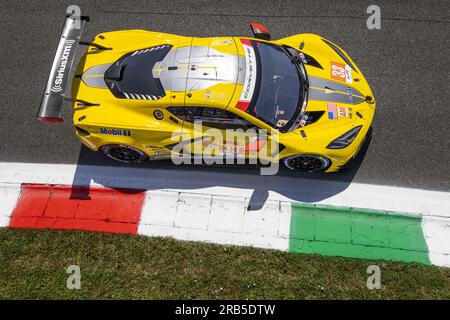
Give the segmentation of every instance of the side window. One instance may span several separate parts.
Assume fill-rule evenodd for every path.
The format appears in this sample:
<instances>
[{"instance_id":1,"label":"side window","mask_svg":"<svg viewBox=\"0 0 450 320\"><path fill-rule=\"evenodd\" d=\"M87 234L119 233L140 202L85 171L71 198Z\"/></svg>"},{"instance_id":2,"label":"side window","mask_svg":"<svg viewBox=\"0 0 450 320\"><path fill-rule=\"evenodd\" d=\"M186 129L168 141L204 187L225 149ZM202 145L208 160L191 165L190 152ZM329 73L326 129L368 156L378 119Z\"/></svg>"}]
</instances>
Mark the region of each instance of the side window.
<instances>
[{"instance_id":1,"label":"side window","mask_svg":"<svg viewBox=\"0 0 450 320\"><path fill-rule=\"evenodd\" d=\"M200 110L196 110L200 108L194 107L175 106L171 106L166 108L168 111L182 120L185 121L193 122L198 114Z\"/></svg>"},{"instance_id":2,"label":"side window","mask_svg":"<svg viewBox=\"0 0 450 320\"><path fill-rule=\"evenodd\" d=\"M192 122L197 121L202 121L205 126L221 129L236 129L240 128L242 129L257 128L254 124L231 112L221 109L209 107L195 107L189 106L187 107L168 107L167 110L184 121Z\"/></svg>"},{"instance_id":3,"label":"side window","mask_svg":"<svg viewBox=\"0 0 450 320\"><path fill-rule=\"evenodd\" d=\"M175 107L171 106L166 108L168 111L182 120L185 120L186 112L185 107Z\"/></svg>"}]
</instances>

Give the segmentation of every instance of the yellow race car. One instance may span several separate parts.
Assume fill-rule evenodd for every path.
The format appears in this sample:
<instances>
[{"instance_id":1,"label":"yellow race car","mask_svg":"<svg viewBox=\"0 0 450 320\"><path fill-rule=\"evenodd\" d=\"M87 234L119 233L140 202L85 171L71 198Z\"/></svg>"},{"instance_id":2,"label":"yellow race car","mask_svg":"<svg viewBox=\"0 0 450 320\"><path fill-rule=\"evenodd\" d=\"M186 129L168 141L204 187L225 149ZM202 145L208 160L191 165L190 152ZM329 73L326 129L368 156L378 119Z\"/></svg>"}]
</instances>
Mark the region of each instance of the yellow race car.
<instances>
[{"instance_id":1,"label":"yellow race car","mask_svg":"<svg viewBox=\"0 0 450 320\"><path fill-rule=\"evenodd\" d=\"M88 17L67 16L38 115L39 120L45 122L62 122L61 111L64 100L73 102L73 120L76 134L83 144L95 151L101 150L115 160L126 162L138 162L148 159L169 159L175 156L211 158L260 158L272 162L281 162L291 170L335 172L341 168L358 153L369 130L375 111L375 100L368 84L361 71L344 50L329 40L314 34L300 34L272 41L269 32L264 26L255 23L251 25L253 37L216 37L202 38L182 36L143 30L125 30L101 33L90 42L79 41ZM80 45L87 45L87 51L81 59L73 77L70 98L65 93L76 49ZM238 132L237 139L229 135L229 131Z\"/></svg>"}]
</instances>

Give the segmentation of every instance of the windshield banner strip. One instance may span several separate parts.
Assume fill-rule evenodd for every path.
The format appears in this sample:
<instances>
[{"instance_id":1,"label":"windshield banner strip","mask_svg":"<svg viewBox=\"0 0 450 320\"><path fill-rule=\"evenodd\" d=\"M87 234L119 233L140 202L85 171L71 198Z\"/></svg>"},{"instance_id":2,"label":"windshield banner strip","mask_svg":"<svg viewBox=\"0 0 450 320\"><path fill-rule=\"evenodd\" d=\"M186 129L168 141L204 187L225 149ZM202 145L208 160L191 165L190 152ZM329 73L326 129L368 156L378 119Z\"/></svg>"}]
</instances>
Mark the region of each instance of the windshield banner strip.
<instances>
[{"instance_id":1,"label":"windshield banner strip","mask_svg":"<svg viewBox=\"0 0 450 320\"><path fill-rule=\"evenodd\" d=\"M246 66L245 67L245 75L243 89L241 94L240 99L235 107L243 111L247 110L253 95L255 89L257 68L256 62L256 58L254 49L250 40L244 39L240 39L244 49Z\"/></svg>"}]
</instances>

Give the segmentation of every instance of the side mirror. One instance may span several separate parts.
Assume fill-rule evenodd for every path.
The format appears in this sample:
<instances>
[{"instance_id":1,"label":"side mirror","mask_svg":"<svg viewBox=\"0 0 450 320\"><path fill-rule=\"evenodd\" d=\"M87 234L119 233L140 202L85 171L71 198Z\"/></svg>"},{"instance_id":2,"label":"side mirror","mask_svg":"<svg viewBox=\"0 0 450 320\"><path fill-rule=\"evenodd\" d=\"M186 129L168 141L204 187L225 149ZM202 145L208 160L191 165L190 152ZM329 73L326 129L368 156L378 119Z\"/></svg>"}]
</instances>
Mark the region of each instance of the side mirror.
<instances>
[{"instance_id":1,"label":"side mirror","mask_svg":"<svg viewBox=\"0 0 450 320\"><path fill-rule=\"evenodd\" d=\"M264 26L260 24L256 23L251 23L253 24L250 24L251 29L254 36L256 38L269 41L271 36L270 34L270 31Z\"/></svg>"}]
</instances>

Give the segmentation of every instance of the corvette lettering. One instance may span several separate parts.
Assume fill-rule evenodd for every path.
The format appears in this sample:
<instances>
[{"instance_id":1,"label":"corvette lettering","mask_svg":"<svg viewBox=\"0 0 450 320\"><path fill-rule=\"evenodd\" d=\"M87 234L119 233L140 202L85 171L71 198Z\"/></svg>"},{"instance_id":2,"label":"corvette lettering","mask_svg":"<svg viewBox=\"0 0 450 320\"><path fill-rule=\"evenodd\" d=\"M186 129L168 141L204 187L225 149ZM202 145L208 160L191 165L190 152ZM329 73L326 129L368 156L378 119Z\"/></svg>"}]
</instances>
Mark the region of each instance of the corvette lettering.
<instances>
[{"instance_id":1,"label":"corvette lettering","mask_svg":"<svg viewBox=\"0 0 450 320\"><path fill-rule=\"evenodd\" d=\"M240 39L243 46L245 55L246 67L245 72L245 76L243 88L239 101L236 106L239 110L240 109L244 111L247 110L249 104L252 98L254 92L256 80L256 65L255 52L252 45L250 41L245 39Z\"/></svg>"},{"instance_id":2,"label":"corvette lettering","mask_svg":"<svg viewBox=\"0 0 450 320\"><path fill-rule=\"evenodd\" d=\"M57 71L57 74L54 81L53 82L53 86L51 87L51 91L56 92L61 92L62 90L62 84L65 73L67 67L67 63L70 55L73 44L76 40L66 40L64 44L59 67Z\"/></svg>"},{"instance_id":3,"label":"corvette lettering","mask_svg":"<svg viewBox=\"0 0 450 320\"><path fill-rule=\"evenodd\" d=\"M247 83L245 87L243 92L242 97L245 100L249 100L250 91L255 87L254 86L254 75L253 64L252 66L253 60L253 55L252 48L247 46L246 49L246 55L248 58L248 76L246 80ZM252 87L253 84L253 88Z\"/></svg>"}]
</instances>

